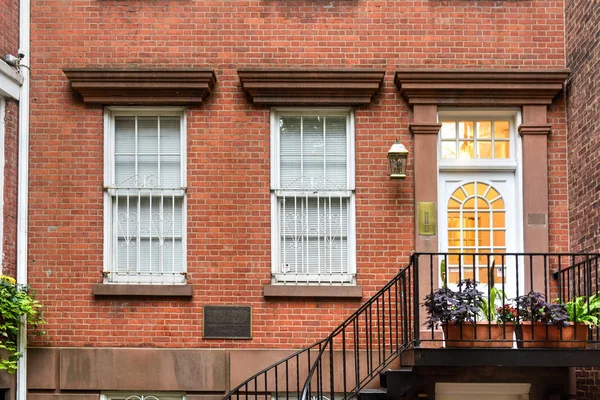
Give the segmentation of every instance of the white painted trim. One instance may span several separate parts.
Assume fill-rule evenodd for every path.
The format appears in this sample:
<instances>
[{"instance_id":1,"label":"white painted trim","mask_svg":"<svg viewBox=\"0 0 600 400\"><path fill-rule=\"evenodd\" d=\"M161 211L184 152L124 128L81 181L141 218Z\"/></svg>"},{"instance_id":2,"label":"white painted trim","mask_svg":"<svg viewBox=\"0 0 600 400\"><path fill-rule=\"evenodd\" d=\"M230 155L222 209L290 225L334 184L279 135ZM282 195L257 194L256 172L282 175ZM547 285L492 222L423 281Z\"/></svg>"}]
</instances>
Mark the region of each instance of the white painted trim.
<instances>
[{"instance_id":1,"label":"white painted trim","mask_svg":"<svg viewBox=\"0 0 600 400\"><path fill-rule=\"evenodd\" d=\"M5 159L5 132L6 100L2 97L0 97L0 147L1 145L0 154L0 229L0 276L2 273L3 269L4 251L3 253L4 237L4 186L6 170Z\"/></svg>"},{"instance_id":2,"label":"white painted trim","mask_svg":"<svg viewBox=\"0 0 600 400\"><path fill-rule=\"evenodd\" d=\"M17 262L16 267L17 283L22 284L28 284L28 233L29 157L29 135L30 89L29 68L21 68L22 82L19 97L18 128L18 150L17 215ZM27 333L26 324L24 323L18 337L18 351L22 353L22 357L17 361L17 371L16 400L27 400ZM30 0L19 0L19 46L24 55L24 61L30 65Z\"/></svg>"},{"instance_id":3,"label":"white painted trim","mask_svg":"<svg viewBox=\"0 0 600 400\"><path fill-rule=\"evenodd\" d=\"M436 383L435 390L436 398L444 399L440 395L495 395L513 395L515 399L524 400L529 399L531 384L527 383Z\"/></svg>"},{"instance_id":4,"label":"white painted trim","mask_svg":"<svg viewBox=\"0 0 600 400\"><path fill-rule=\"evenodd\" d=\"M23 75L21 75L14 69L4 62L5 61L0 60L0 96L14 98L12 99L19 100L20 96L21 87L24 81Z\"/></svg>"}]
</instances>

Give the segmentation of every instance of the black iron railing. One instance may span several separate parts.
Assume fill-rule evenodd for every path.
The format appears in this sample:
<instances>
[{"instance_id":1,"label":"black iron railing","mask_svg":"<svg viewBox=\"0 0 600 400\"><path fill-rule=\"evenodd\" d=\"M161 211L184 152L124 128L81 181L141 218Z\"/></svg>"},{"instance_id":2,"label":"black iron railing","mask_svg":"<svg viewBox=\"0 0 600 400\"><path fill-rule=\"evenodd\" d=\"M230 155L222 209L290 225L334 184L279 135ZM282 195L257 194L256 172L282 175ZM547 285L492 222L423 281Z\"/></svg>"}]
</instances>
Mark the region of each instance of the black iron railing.
<instances>
[{"instance_id":1,"label":"black iron railing","mask_svg":"<svg viewBox=\"0 0 600 400\"><path fill-rule=\"evenodd\" d=\"M591 297L600 290L600 254L480 253L417 253L411 256L410 263L379 291L332 332L326 339L291 355L252 376L232 390L223 400L257 400L263 399L310 400L340 400L353 398L404 350L414 347L465 347L473 345L487 347L557 347L557 343L571 343L570 347L584 347L591 342L600 343L598 328L575 330L573 336L568 336L565 329L553 330L551 326L528 321L524 311L513 299L537 291L549 304L568 303L582 296ZM496 302L478 315L478 329L470 329L474 324L459 325L457 332L441 334L454 323L425 325L427 317L423 304L426 296L443 287L459 292L463 289L456 283L465 279L475 280L489 304L495 294ZM515 321L496 325L492 310L507 305L513 308ZM529 338L523 332L531 324Z\"/></svg>"},{"instance_id":2,"label":"black iron railing","mask_svg":"<svg viewBox=\"0 0 600 400\"><path fill-rule=\"evenodd\" d=\"M412 257L410 264L399 273L339 326L325 339L306 349L300 351L259 372L242 383L225 396L224 400L253 400L279 398L288 400L293 399L339 399L342 395L345 400L354 397L366 384L395 359L397 355L412 344L419 328L413 324L415 312L418 312L418 303L414 299L415 281L415 270Z\"/></svg>"},{"instance_id":3,"label":"black iron railing","mask_svg":"<svg viewBox=\"0 0 600 400\"><path fill-rule=\"evenodd\" d=\"M598 291L599 278L597 274L600 254L566 254L506 253L421 253L415 255L415 264L421 275L420 283L421 303L427 294L432 295L438 289L444 287L456 292L465 290L457 284L465 279L478 281L477 289L483 292L486 301L495 298L494 304L481 310L477 318L477 324L456 324L449 322L431 325L420 332L416 340L417 346L425 342L434 342L433 347L488 347L484 342L489 342L489 347L561 347L559 343L572 342L563 347L584 347L598 338L597 330L581 326L576 329L573 321L569 321L569 329L561 329L545 321L535 323L536 319L517 298L535 292L538 299L542 299L549 304L566 304L584 295L586 299ZM513 321L498 321L498 307L505 307L511 313ZM416 316L415 324L423 326L428 317L423 309ZM582 310L575 310L575 319L589 310L589 304Z\"/></svg>"}]
</instances>

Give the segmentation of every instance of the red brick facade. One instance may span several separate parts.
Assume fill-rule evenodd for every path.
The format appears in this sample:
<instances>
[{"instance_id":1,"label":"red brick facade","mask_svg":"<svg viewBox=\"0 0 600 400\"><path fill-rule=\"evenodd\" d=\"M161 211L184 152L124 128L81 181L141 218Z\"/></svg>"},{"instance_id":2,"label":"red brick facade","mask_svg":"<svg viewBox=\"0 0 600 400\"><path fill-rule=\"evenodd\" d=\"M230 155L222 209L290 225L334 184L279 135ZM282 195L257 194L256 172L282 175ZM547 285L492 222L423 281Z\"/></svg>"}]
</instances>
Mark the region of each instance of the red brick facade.
<instances>
[{"instance_id":1,"label":"red brick facade","mask_svg":"<svg viewBox=\"0 0 600 400\"><path fill-rule=\"evenodd\" d=\"M4 169L5 173L4 182L4 207L3 214L4 218L3 247L3 258L2 273L12 276L16 276L16 254L17 232L17 191L18 169L18 103L13 100L7 100L5 114L5 133L4 142L5 162Z\"/></svg>"},{"instance_id":2,"label":"red brick facade","mask_svg":"<svg viewBox=\"0 0 600 400\"><path fill-rule=\"evenodd\" d=\"M370 67L387 69L383 89L371 105L355 109L356 136L357 278L366 298L405 265L414 243L412 177L401 183L389 181L385 153L396 137L410 146L408 127L411 113L392 82L394 70L408 67L555 68L564 66L562 2L477 3L453 2L433 6L429 3L369 2L359 4L337 1L330 4L302 1L256 4L249 2L205 2L192 4L171 2L74 2L66 5L43 1L32 4L32 66L45 72L36 74L32 86L30 224L30 282L40 293L48 319L46 343L56 346L94 346L229 347L300 347L324 336L360 303L356 301L265 301L261 288L270 281L269 117L268 107L252 106L240 87L235 69L248 66L275 67ZM103 170L103 107L84 105L71 89L61 68L89 66L138 67L213 67L217 76L217 86L204 105L187 108L188 170L188 273L195 294L192 301L110 300L94 300L90 285L102 282ZM549 138L551 181L550 241L553 252L567 249L565 121L564 103L558 99L549 110L554 133ZM202 305L234 302L253 305L255 336L251 342L201 340Z\"/></svg>"},{"instance_id":3,"label":"red brick facade","mask_svg":"<svg viewBox=\"0 0 600 400\"><path fill-rule=\"evenodd\" d=\"M566 26L567 64L573 73L567 87L569 143L569 204L570 226L570 246L573 251L581 251L600 252L600 175L599 155L600 151L600 131L598 124L600 117L600 83L598 79L600 72L600 38L600 10L596 2L576 1L566 2ZM600 398L600 371L596 369L579 369L577 373L577 399L591 400Z\"/></svg>"},{"instance_id":4,"label":"red brick facade","mask_svg":"<svg viewBox=\"0 0 600 400\"><path fill-rule=\"evenodd\" d=\"M0 10L3 10L0 14L0 26L2 26L2 30L0 32L0 52L3 60L5 54L10 53L16 56L19 45L19 0L2 0L0 3Z\"/></svg>"}]
</instances>

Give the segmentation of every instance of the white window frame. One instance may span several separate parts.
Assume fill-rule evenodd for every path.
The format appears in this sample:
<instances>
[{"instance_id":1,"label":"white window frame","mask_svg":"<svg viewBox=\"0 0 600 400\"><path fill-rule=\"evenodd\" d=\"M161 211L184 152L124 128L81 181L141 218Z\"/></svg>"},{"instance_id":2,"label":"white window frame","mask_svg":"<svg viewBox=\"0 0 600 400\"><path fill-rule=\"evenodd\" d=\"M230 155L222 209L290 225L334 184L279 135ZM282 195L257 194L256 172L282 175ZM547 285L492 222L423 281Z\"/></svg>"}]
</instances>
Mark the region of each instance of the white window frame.
<instances>
[{"instance_id":1,"label":"white window frame","mask_svg":"<svg viewBox=\"0 0 600 400\"><path fill-rule=\"evenodd\" d=\"M187 132L186 109L182 107L106 107L104 111L104 235L104 283L119 284L185 284L187 269L187 198L186 194L187 184ZM171 191L182 197L182 270L180 274L168 276L156 276L152 275L147 279L141 279L134 276L126 276L111 278L111 274L114 270L114 262L115 252L113 239L114 229L112 197L111 189L117 184L115 177L115 118L121 116L175 116L180 117L181 169L181 187Z\"/></svg>"},{"instance_id":2,"label":"white window frame","mask_svg":"<svg viewBox=\"0 0 600 400\"><path fill-rule=\"evenodd\" d=\"M521 141L517 131L521 118L520 110L516 109L480 109L476 110L461 108L440 108L438 111L438 122L449 120L474 120L485 121L508 120L510 124L510 158L506 159L443 159L441 153L441 145L442 139L441 130L438 139L437 148L439 169L443 171L476 170L518 170L520 165L521 155Z\"/></svg>"},{"instance_id":3,"label":"white window frame","mask_svg":"<svg viewBox=\"0 0 600 400\"><path fill-rule=\"evenodd\" d=\"M186 400L186 397L184 393L162 392L133 392L105 392L100 395L100 400L126 400L132 397L134 398L130 400L136 400L140 399L149 400L154 400L155 397L159 400Z\"/></svg>"},{"instance_id":4,"label":"white window frame","mask_svg":"<svg viewBox=\"0 0 600 400\"><path fill-rule=\"evenodd\" d=\"M356 260L355 175L355 140L354 111L350 108L272 108L271 113L271 155L271 260L272 284L285 284L296 285L300 284L319 285L345 285L352 286L356 285ZM280 116L342 116L346 117L347 187L349 193L347 239L347 273L323 277L316 275L293 275L287 276L279 271L280 239L280 227L278 201L278 195L284 189L280 187L279 150L280 146L279 135L279 120Z\"/></svg>"}]
</instances>

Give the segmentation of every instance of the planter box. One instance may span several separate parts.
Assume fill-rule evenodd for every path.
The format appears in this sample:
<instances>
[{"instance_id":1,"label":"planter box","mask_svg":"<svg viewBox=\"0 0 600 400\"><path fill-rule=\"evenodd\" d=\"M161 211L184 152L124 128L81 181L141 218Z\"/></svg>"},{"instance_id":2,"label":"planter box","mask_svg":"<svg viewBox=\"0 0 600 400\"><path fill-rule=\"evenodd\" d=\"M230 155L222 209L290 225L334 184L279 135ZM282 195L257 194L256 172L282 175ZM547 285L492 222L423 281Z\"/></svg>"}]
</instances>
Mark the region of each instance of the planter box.
<instances>
[{"instance_id":1,"label":"planter box","mask_svg":"<svg viewBox=\"0 0 600 400\"><path fill-rule=\"evenodd\" d=\"M463 324L458 326L452 323L442 325L445 339L445 348L467 348L471 347L486 348L513 348L513 336L515 325L511 324L503 324L479 322L474 325L469 323Z\"/></svg>"},{"instance_id":2,"label":"planter box","mask_svg":"<svg viewBox=\"0 0 600 400\"><path fill-rule=\"evenodd\" d=\"M553 325L546 325L545 323L537 322L533 324L530 322L523 322L519 327L517 331L518 347L523 348L585 348L587 345L589 328L584 324L571 324L563 329Z\"/></svg>"}]
</instances>

